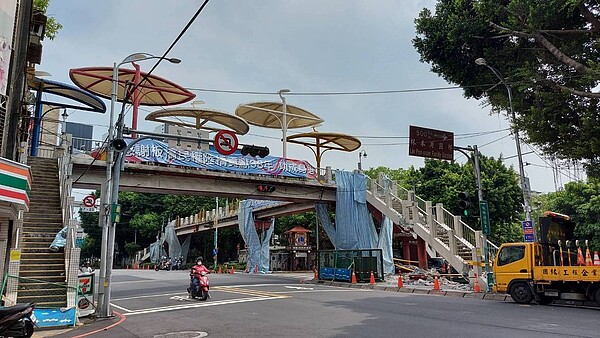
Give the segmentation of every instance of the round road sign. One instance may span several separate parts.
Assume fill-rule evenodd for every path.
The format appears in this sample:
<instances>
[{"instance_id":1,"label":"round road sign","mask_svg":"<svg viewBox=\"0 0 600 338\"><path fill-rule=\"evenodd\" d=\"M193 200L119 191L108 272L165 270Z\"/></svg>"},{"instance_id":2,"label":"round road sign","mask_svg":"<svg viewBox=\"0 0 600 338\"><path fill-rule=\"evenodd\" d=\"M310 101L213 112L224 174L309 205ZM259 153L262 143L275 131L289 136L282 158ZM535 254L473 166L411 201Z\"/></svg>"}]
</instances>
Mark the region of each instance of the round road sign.
<instances>
[{"instance_id":1,"label":"round road sign","mask_svg":"<svg viewBox=\"0 0 600 338\"><path fill-rule=\"evenodd\" d=\"M214 140L214 144L215 148L220 154L227 155L231 155L237 150L238 146L238 141L237 137L234 132L227 130L220 130L215 136Z\"/></svg>"},{"instance_id":2,"label":"round road sign","mask_svg":"<svg viewBox=\"0 0 600 338\"><path fill-rule=\"evenodd\" d=\"M92 207L94 206L96 201L96 197L92 195L88 195L83 198L83 205L86 207Z\"/></svg>"}]
</instances>

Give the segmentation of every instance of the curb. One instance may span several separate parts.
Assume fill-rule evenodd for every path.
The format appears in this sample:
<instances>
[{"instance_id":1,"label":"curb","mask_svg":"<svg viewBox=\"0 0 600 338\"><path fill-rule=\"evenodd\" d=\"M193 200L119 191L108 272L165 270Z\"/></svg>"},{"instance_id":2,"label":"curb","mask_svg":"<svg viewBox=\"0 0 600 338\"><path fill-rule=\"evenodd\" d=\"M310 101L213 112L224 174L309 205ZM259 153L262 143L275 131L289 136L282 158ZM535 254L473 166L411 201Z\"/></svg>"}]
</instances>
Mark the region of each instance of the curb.
<instances>
[{"instance_id":1,"label":"curb","mask_svg":"<svg viewBox=\"0 0 600 338\"><path fill-rule=\"evenodd\" d=\"M343 282L319 280L310 280L309 283L318 284L335 287L342 287L358 289L372 290L407 293L420 294L425 294L450 297L476 299L496 301L512 301L509 295L504 294L480 292L479 294L471 291L449 290L443 290L438 291L431 289L414 288L406 287L401 288L390 286L366 284L355 284Z\"/></svg>"}]
</instances>

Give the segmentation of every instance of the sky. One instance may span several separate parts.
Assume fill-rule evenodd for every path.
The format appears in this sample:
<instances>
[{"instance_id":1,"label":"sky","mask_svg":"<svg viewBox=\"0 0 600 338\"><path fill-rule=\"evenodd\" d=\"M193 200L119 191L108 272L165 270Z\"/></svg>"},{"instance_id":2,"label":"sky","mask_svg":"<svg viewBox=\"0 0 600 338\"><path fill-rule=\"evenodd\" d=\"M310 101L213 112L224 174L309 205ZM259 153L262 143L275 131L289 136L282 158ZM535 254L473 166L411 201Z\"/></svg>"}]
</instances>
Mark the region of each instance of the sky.
<instances>
[{"instance_id":1,"label":"sky","mask_svg":"<svg viewBox=\"0 0 600 338\"><path fill-rule=\"evenodd\" d=\"M396 168L423 167L424 159L408 155L409 125L454 132L456 146L477 145L482 154L495 157L504 156L506 164L518 170L515 141L508 131L509 124L504 115L491 115L491 109L480 101L463 98L462 91L430 71L430 65L421 63L412 43L415 33L414 20L424 7L434 10L435 0L389 0L367 1L343 0L264 0L258 1L236 0L211 0L167 56L182 59L180 64L161 63L152 73L181 85L197 95L195 99L206 102L201 107L233 113L239 104L258 101L279 101L278 90L290 88L286 103L303 108L326 120L317 131L346 133L358 137L362 143L361 149L353 152L326 152L321 167L330 166L334 169L352 170L357 168L359 150L364 150L368 156L361 159L363 169L382 166ZM35 68L53 74L49 79L72 84L68 74L71 68L98 66L110 67L132 53L145 52L162 56L200 7L203 1L123 0L86 1L78 0L52 0L47 13L64 26L53 41L44 40L42 64ZM533 191L552 192L575 177L574 171L563 167L556 178L548 160L541 159L528 144L522 144L523 162ZM275 157L282 154L281 131L251 126L249 134L238 137L241 143L267 145ZM109 113L102 115L69 109L67 121L94 124L94 139L100 139L107 132ZM315 161L312 151L300 145L288 144L287 157ZM153 131L157 124L143 120L145 115L161 107L141 107L138 129ZM149 71L157 60L139 62L142 71ZM456 152L455 160L463 164L467 159ZM312 129L291 129L289 135ZM393 91L360 95L351 93ZM130 126L130 112L125 119Z\"/></svg>"}]
</instances>

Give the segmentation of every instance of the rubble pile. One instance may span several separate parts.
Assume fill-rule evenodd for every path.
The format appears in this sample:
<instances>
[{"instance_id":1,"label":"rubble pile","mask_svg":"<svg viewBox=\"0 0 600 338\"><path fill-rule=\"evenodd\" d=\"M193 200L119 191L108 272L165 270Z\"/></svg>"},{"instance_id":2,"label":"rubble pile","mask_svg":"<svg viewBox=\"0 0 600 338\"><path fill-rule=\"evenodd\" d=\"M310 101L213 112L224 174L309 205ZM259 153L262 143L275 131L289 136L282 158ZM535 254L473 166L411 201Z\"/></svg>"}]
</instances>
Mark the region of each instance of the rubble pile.
<instances>
[{"instance_id":1,"label":"rubble pile","mask_svg":"<svg viewBox=\"0 0 600 338\"><path fill-rule=\"evenodd\" d=\"M456 275L445 275L441 274L434 268L428 270L419 268L419 267L411 265L402 265L397 267L399 267L401 271L406 271L401 273L403 281L405 287L414 287L418 286L425 287L433 287L435 277L438 276L438 280L442 289L449 290L472 291L472 288L466 280L462 276ZM398 276L388 276L385 281L391 284L396 284Z\"/></svg>"}]
</instances>

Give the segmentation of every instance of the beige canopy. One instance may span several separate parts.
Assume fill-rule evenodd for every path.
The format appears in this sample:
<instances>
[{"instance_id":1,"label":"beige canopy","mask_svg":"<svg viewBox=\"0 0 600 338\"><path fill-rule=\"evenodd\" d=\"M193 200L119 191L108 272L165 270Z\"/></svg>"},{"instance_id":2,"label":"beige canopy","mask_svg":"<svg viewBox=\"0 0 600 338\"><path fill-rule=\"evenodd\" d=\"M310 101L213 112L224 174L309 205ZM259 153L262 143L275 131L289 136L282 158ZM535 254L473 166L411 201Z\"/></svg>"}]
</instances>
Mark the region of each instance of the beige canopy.
<instances>
[{"instance_id":1,"label":"beige canopy","mask_svg":"<svg viewBox=\"0 0 600 338\"><path fill-rule=\"evenodd\" d=\"M266 128L283 129L283 103L277 102L255 102L253 103L241 104L235 109L235 114L245 120L250 124ZM324 123L323 119L301 108L292 105L286 104L286 111L287 129L308 127Z\"/></svg>"},{"instance_id":2,"label":"beige canopy","mask_svg":"<svg viewBox=\"0 0 600 338\"><path fill-rule=\"evenodd\" d=\"M320 168L321 158L324 153L329 150L334 150L350 152L357 149L362 145L359 139L353 136L347 134L331 132L323 132L313 131L315 132L301 133L287 137L287 142L299 144L306 146L312 150L315 155L317 168Z\"/></svg>"},{"instance_id":3,"label":"beige canopy","mask_svg":"<svg viewBox=\"0 0 600 338\"><path fill-rule=\"evenodd\" d=\"M202 129L213 131L217 131L223 129L207 125L212 122L223 126L230 129L237 134L244 135L249 131L249 125L244 119L226 112L210 109L203 109L191 107L181 108L183 107L176 107L159 110L148 114L145 119L149 121L174 124L180 126ZM185 118L194 120L195 121L184 120Z\"/></svg>"},{"instance_id":4,"label":"beige canopy","mask_svg":"<svg viewBox=\"0 0 600 338\"><path fill-rule=\"evenodd\" d=\"M166 106L178 104L190 101L195 97L195 94L176 84L170 81L151 74L147 78L145 72L139 72L140 80L146 76L146 80L137 88L140 94L139 104L150 106ZM112 67L85 67L85 68L70 69L69 75L72 81L79 87L89 91L99 96L109 99L111 98L113 69ZM118 79L117 98L120 102L125 98L124 89L126 82L133 83L136 75L135 70L129 69L118 69Z\"/></svg>"}]
</instances>

